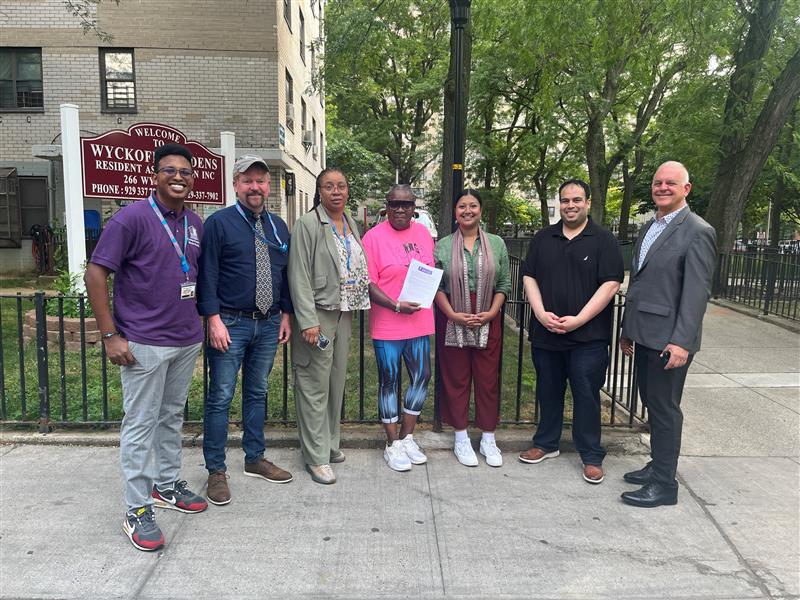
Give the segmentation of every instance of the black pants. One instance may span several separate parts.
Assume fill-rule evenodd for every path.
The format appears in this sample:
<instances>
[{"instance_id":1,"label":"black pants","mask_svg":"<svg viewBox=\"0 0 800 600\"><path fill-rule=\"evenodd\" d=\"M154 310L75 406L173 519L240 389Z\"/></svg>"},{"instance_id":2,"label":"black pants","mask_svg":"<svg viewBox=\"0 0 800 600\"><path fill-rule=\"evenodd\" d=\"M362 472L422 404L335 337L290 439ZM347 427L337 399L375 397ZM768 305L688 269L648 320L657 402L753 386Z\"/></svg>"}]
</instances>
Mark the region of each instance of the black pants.
<instances>
[{"instance_id":1,"label":"black pants","mask_svg":"<svg viewBox=\"0 0 800 600\"><path fill-rule=\"evenodd\" d=\"M676 476L677 466L681 443L683 416L680 406L685 379L694 355L690 354L686 363L683 367L665 370L660 350L651 349L637 344L635 351L635 364L639 393L648 411L651 439L651 452L653 481L672 487L677 487Z\"/></svg>"},{"instance_id":2,"label":"black pants","mask_svg":"<svg viewBox=\"0 0 800 600\"><path fill-rule=\"evenodd\" d=\"M532 348L533 363L537 374L536 399L539 405L539 424L533 439L533 446L549 452L558 450L562 431L566 385L569 380L573 400L573 414L572 437L583 463L591 465L601 465L607 451L601 446L601 408L599 391L603 384L608 363L608 343L603 340L581 344L571 349L560 351Z\"/></svg>"}]
</instances>

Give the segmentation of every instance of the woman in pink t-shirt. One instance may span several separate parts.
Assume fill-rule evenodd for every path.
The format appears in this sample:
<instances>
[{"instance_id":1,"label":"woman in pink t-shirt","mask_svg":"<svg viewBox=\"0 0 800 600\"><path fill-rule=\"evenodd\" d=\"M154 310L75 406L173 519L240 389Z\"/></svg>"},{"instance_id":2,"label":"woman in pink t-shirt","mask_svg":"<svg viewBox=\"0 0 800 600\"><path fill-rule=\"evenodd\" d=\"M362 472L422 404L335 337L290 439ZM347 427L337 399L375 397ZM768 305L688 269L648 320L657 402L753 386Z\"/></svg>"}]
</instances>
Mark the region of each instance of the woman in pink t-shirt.
<instances>
[{"instance_id":1,"label":"woman in pink t-shirt","mask_svg":"<svg viewBox=\"0 0 800 600\"><path fill-rule=\"evenodd\" d=\"M378 402L379 414L387 436L384 458L391 469L398 471L410 470L412 464L424 464L428 459L413 439L413 432L427 393L427 386L430 379L430 336L435 330L433 308L420 308L418 303L397 300L402 288L410 264L413 259L433 267L434 242L426 227L413 221L415 198L409 185L393 185L387 196L386 208L387 220L368 231L362 241L367 257L370 286L370 327L378 368ZM403 416L401 420L398 413L398 381L402 357L411 378L403 400ZM399 432L396 424L401 421Z\"/></svg>"}]
</instances>

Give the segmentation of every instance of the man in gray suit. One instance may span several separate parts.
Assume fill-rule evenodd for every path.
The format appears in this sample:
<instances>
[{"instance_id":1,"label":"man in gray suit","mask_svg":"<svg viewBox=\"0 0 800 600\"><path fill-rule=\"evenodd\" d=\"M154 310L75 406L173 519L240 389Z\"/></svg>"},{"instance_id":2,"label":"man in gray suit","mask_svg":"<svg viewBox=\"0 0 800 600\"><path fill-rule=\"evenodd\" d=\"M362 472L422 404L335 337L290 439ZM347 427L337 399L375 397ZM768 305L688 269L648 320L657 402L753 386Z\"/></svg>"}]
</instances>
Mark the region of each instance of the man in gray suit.
<instances>
[{"instance_id":1,"label":"man in gray suit","mask_svg":"<svg viewBox=\"0 0 800 600\"><path fill-rule=\"evenodd\" d=\"M678 485L675 478L680 449L683 417L680 404L685 378L694 355L700 347L702 321L710 292L716 257L715 230L689 209L685 199L691 189L688 172L682 164L670 161L660 165L653 179L651 191L657 212L653 220L643 228L635 245L620 342L622 350L632 356L634 341L637 345L634 360L640 395L648 411L651 435L651 461L642 469L624 474L625 481L641 485L642 489L622 493L623 502L634 506L647 507L676 504Z\"/></svg>"}]
</instances>

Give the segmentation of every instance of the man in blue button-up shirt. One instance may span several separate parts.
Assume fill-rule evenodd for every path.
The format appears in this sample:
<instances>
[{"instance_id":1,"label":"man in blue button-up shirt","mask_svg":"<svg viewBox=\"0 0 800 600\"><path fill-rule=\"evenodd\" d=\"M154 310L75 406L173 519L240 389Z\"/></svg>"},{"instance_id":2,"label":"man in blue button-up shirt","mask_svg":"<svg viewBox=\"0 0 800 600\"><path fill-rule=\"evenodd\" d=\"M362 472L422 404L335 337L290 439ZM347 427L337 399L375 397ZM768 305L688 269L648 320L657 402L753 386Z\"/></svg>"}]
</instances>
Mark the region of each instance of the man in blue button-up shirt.
<instances>
[{"instance_id":1,"label":"man in blue button-up shirt","mask_svg":"<svg viewBox=\"0 0 800 600\"><path fill-rule=\"evenodd\" d=\"M290 316L292 309L287 278L289 233L286 223L276 215L269 213L265 206L270 190L269 168L263 158L245 154L234 163L233 174L237 204L218 211L206 220L201 251L198 284L198 309L207 318L208 338L207 354L210 373L210 384L204 412L204 456L209 475L207 492L209 501L218 505L229 504L231 497L226 474L225 451L228 429L228 413L235 390L238 371L242 367L242 418L244 430L242 444L245 455L244 474L276 483L286 483L292 480L292 475L264 458L265 445L264 428L268 380L278 345L286 343L290 336Z\"/></svg>"}]
</instances>

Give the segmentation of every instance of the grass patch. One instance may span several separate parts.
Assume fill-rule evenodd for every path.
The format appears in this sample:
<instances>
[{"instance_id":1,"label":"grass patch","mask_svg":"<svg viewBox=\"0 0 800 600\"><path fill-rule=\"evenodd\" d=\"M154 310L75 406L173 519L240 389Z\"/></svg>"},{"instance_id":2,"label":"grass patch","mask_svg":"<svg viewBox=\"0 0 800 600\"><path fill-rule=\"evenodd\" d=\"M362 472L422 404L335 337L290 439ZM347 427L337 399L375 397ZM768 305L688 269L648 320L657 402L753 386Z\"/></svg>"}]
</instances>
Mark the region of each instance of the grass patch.
<instances>
[{"instance_id":1,"label":"grass patch","mask_svg":"<svg viewBox=\"0 0 800 600\"><path fill-rule=\"evenodd\" d=\"M86 345L85 358L78 352L65 351L63 355L51 346L48 353L50 419L55 422L88 423L103 421L120 421L122 417L122 394L118 368L109 362L104 363L100 348ZM20 356L18 313L33 309L33 300L2 297L0 301L0 314L2 353L0 396L2 403L1 420L36 422L39 418L39 393L36 344L32 342L22 345L22 362ZM377 405L377 375L375 355L369 333L367 315L363 319L363 383L360 376L361 319L355 316L345 391L344 420L378 422ZM501 419L505 421L529 421L534 419L535 374L531 363L529 344L525 338L521 344L522 355L519 387L517 380L518 359L520 351L520 338L518 333L507 326L504 341L501 389ZM269 395L267 405L267 418L269 422L295 421L292 375L288 366L289 354L280 347L269 380ZM201 421L203 414L204 384L203 354L196 365L189 393L188 421ZM432 422L434 385L432 380L421 417L423 421ZM231 420L239 420L241 416L241 387L239 382L231 409ZM287 386L284 392L284 372L288 367ZM431 343L433 360L436 345ZM363 389L363 406L359 404ZM409 381L405 372L402 381Z\"/></svg>"}]
</instances>

